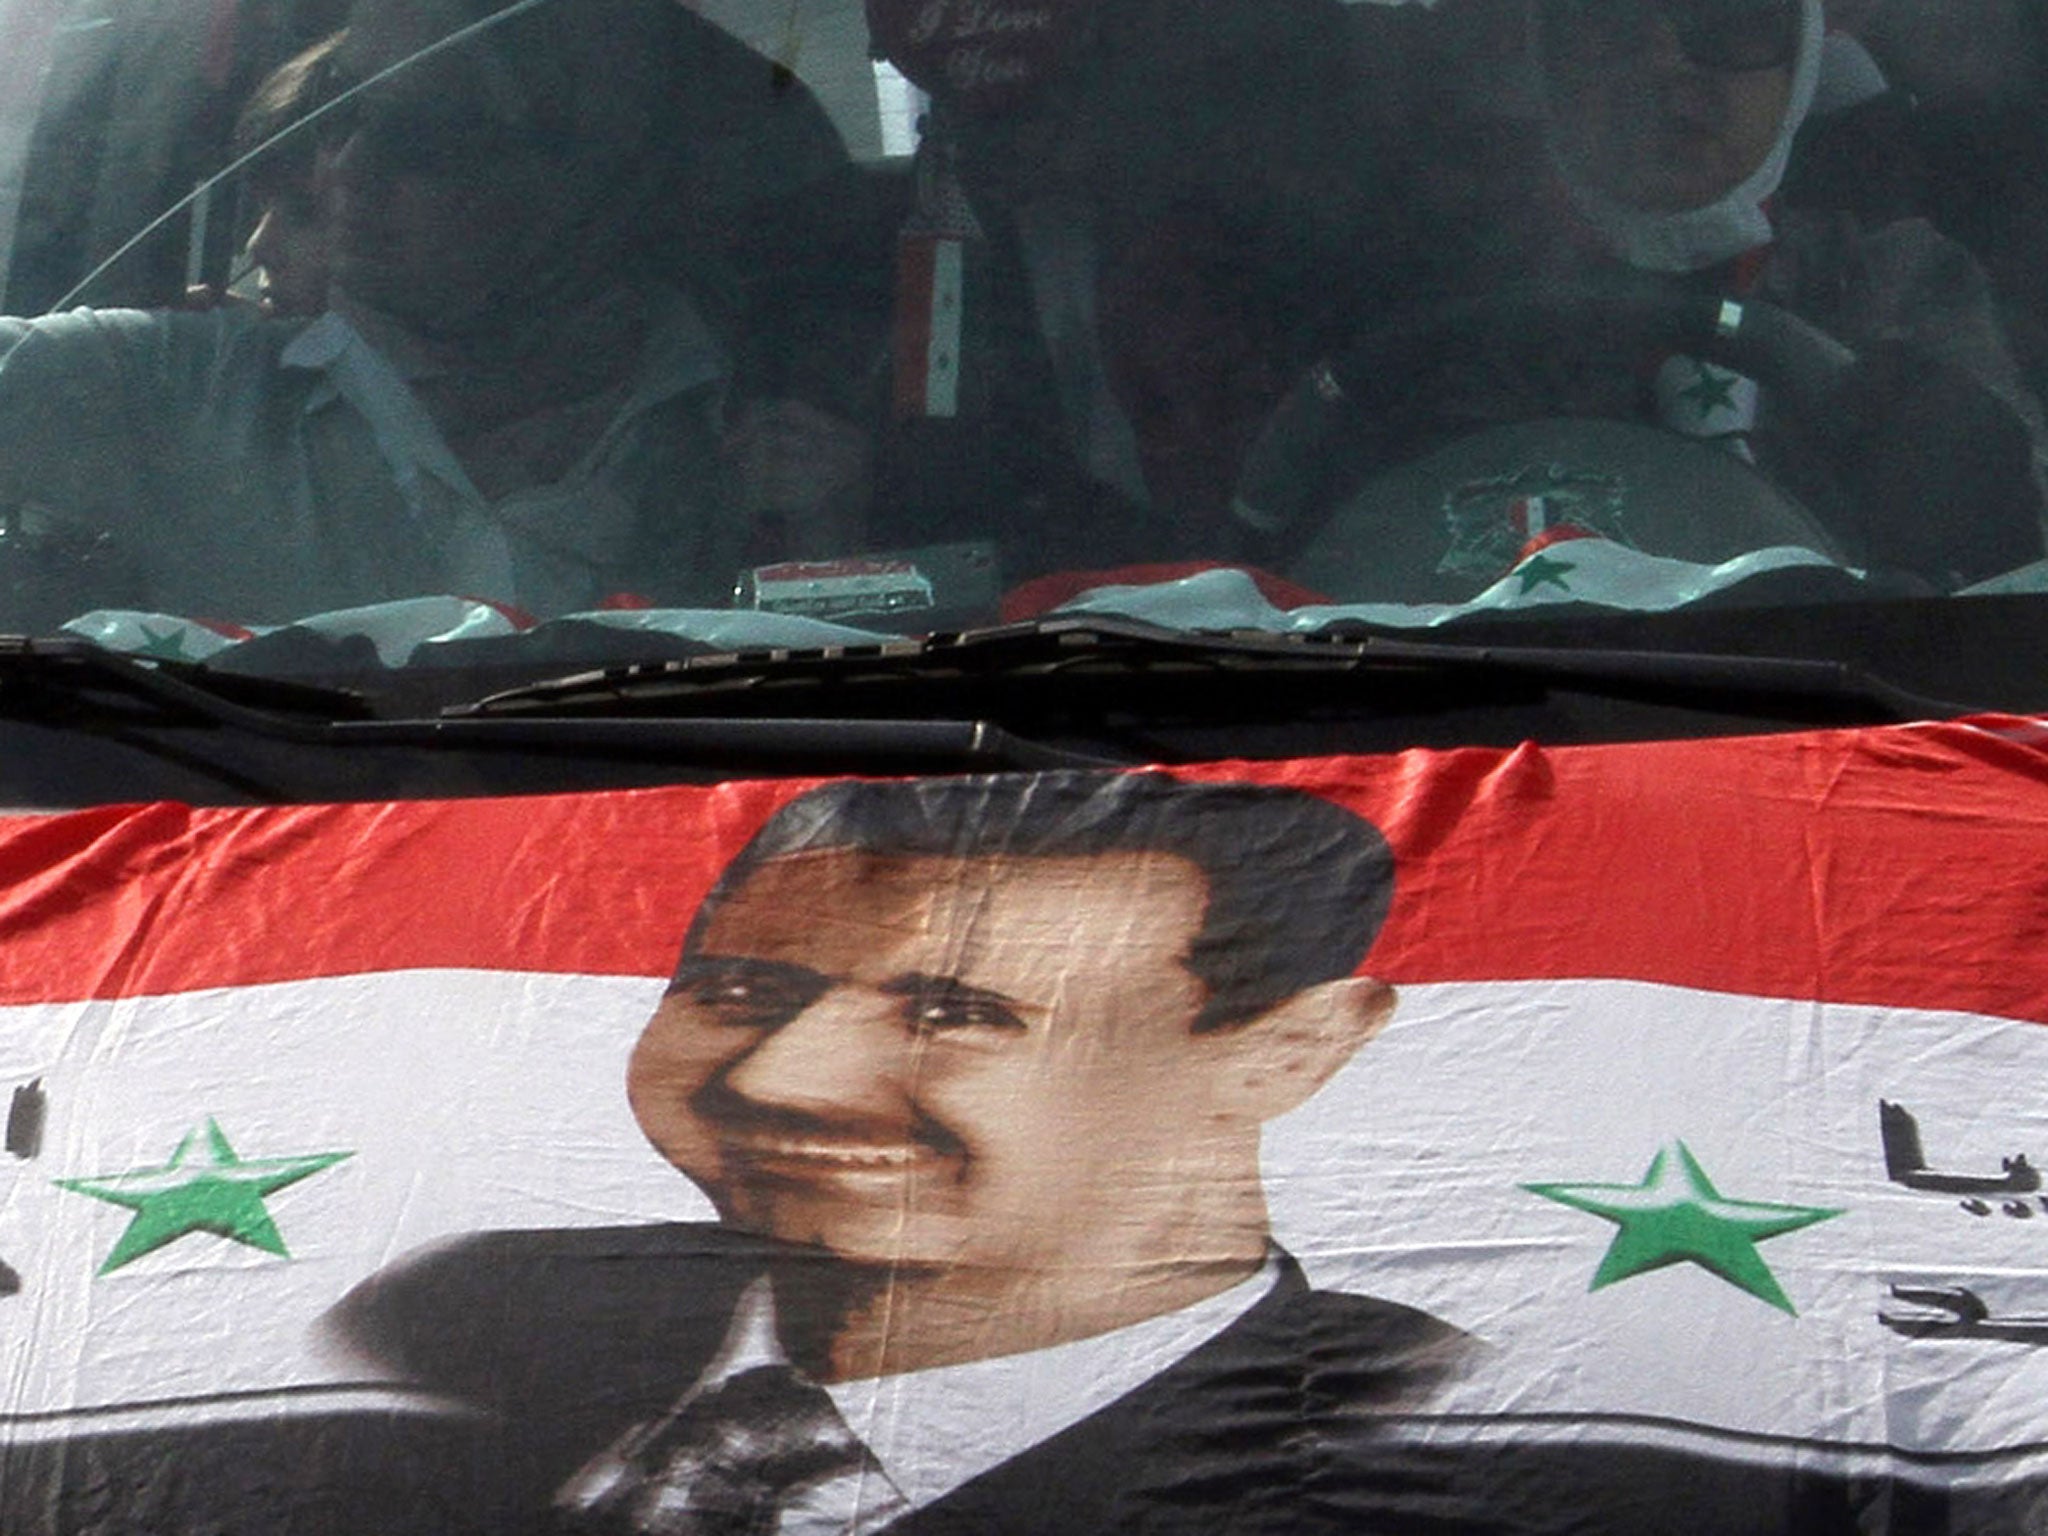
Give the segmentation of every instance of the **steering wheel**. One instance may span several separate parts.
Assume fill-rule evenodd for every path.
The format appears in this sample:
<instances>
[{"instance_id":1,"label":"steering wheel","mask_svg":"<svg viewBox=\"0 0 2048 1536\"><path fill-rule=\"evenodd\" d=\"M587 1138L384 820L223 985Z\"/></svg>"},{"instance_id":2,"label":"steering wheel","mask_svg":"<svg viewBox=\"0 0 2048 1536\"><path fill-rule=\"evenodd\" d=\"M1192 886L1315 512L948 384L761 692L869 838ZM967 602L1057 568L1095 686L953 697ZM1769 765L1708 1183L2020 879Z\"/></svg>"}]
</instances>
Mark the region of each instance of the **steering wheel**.
<instances>
[{"instance_id":1,"label":"steering wheel","mask_svg":"<svg viewBox=\"0 0 2048 1536\"><path fill-rule=\"evenodd\" d=\"M1526 541L1563 522L1655 555L1708 564L1774 546L1798 546L1847 564L1845 545L1811 513L1734 452L1661 427L1600 417L1535 419L1481 429L1402 463L1400 422L1414 417L1414 383L1451 358L1497 368L1499 358L1539 358L1594 338L1631 356L1686 355L1750 377L1804 421L1830 424L1857 358L1848 348L1775 305L1724 300L1648 279L1601 287L1527 286L1435 306L1381 329L1337 362L1313 369L1280 403L1245 462L1234 511L1268 546L1263 555L1292 579L1345 600L1456 601L1471 597L1505 573Z\"/></svg>"}]
</instances>

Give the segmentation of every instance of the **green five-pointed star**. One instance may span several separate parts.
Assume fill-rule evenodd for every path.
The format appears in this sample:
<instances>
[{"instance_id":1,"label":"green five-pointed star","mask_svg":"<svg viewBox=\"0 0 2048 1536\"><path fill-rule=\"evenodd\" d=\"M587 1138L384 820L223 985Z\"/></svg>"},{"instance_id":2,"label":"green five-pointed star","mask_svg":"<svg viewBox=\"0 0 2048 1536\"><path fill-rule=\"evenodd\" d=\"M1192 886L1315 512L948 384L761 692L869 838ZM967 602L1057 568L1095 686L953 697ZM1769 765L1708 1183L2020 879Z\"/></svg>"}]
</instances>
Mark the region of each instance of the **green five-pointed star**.
<instances>
[{"instance_id":1,"label":"green five-pointed star","mask_svg":"<svg viewBox=\"0 0 2048 1536\"><path fill-rule=\"evenodd\" d=\"M1692 1262L1794 1316L1797 1311L1755 1249L1758 1243L1842 1214L1840 1210L1724 1199L1683 1141L1657 1153L1640 1184L1525 1184L1523 1189L1613 1222L1619 1228L1589 1288L1595 1290L1633 1276L1680 1262Z\"/></svg>"},{"instance_id":2,"label":"green five-pointed star","mask_svg":"<svg viewBox=\"0 0 2048 1536\"><path fill-rule=\"evenodd\" d=\"M1574 564L1555 559L1540 552L1522 564L1515 572L1521 579L1520 593L1526 594L1543 585L1553 585L1562 590L1571 590L1564 577L1577 568Z\"/></svg>"},{"instance_id":3,"label":"green five-pointed star","mask_svg":"<svg viewBox=\"0 0 2048 1536\"><path fill-rule=\"evenodd\" d=\"M193 659L186 650L186 638L183 632L175 629L159 633L146 625L141 625L143 640L140 654L153 658L183 660Z\"/></svg>"},{"instance_id":4,"label":"green five-pointed star","mask_svg":"<svg viewBox=\"0 0 2048 1536\"><path fill-rule=\"evenodd\" d=\"M290 1257L263 1198L341 1161L353 1154L336 1152L291 1157L244 1159L238 1156L215 1121L209 1117L204 1129L187 1133L164 1166L99 1177L54 1180L60 1187L127 1208L136 1213L97 1273L105 1275L191 1232L211 1233L281 1256Z\"/></svg>"},{"instance_id":5,"label":"green five-pointed star","mask_svg":"<svg viewBox=\"0 0 2048 1536\"><path fill-rule=\"evenodd\" d=\"M1696 377L1693 383L1679 392L1680 397L1693 405L1703 421L1719 410L1735 411L1737 407L1733 392L1740 376L1734 374L1722 373L1703 363L1695 362Z\"/></svg>"}]
</instances>

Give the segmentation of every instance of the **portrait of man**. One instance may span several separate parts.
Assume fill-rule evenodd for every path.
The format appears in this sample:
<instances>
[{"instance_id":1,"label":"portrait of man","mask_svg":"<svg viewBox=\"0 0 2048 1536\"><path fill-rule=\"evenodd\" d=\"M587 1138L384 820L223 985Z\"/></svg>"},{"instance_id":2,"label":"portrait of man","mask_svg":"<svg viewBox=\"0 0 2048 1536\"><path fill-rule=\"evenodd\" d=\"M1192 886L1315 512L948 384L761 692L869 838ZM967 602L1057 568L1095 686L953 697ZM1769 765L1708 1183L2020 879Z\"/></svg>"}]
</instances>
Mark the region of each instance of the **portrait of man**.
<instances>
[{"instance_id":1,"label":"portrait of man","mask_svg":"<svg viewBox=\"0 0 2048 1536\"><path fill-rule=\"evenodd\" d=\"M689 923L673 979L632 1050L624 1088L651 1147L706 1194L718 1222L477 1234L399 1262L354 1290L328 1322L356 1354L456 1409L420 1456L460 1458L432 1481L466 1528L674 1533L1353 1530L1376 1511L1424 1509L1430 1492L1382 1443L1385 1418L1418 1406L1473 1345L1450 1325L1392 1302L1316 1289L1272 1234L1260 1164L1261 1127L1314 1096L1389 1019L1392 989L1357 972L1392 900L1393 857L1376 829L1333 802L1286 788L1136 775L1051 774L823 786L789 803L734 857Z\"/></svg>"}]
</instances>

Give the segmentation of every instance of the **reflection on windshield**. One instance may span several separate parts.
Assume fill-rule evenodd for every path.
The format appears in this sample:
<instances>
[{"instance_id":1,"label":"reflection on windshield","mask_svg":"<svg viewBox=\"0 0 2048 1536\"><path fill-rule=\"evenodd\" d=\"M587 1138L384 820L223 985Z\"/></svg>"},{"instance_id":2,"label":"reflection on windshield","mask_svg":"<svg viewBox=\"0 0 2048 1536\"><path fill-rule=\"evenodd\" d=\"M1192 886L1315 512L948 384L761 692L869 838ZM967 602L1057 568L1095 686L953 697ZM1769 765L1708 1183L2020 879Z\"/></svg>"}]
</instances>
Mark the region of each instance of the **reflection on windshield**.
<instances>
[{"instance_id":1,"label":"reflection on windshield","mask_svg":"<svg viewBox=\"0 0 2048 1536\"><path fill-rule=\"evenodd\" d=\"M74 628L135 649L186 625L190 655L315 614L491 616L503 626L602 611L683 633L737 607L803 625L918 633L1079 604L1213 625L1425 624L1526 607L1672 608L1708 597L1806 600L2041 588L2048 293L2041 288L2043 20L2019 0L1943 8L1885 0L1442 0L1434 6L1277 0L325 0L240 9L0 0L18 86L0 120L0 243L7 309L31 316L83 283L85 306L0 325L0 629Z\"/></svg>"}]
</instances>

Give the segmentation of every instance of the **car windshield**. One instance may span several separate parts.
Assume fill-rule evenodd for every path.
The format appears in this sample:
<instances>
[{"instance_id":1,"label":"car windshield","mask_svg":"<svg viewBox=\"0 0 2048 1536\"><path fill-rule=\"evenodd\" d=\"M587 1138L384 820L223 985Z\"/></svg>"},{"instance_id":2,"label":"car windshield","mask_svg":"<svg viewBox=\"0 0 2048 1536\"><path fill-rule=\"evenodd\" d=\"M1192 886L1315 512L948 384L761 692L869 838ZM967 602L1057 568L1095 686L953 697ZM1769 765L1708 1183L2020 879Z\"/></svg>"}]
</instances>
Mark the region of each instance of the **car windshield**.
<instances>
[{"instance_id":1,"label":"car windshield","mask_svg":"<svg viewBox=\"0 0 2048 1536\"><path fill-rule=\"evenodd\" d=\"M391 669L513 636L552 635L535 666L666 645L812 647L1085 613L1189 631L1471 633L1521 621L1570 646L1622 613L1737 612L1751 650L1809 654L1816 609L1872 630L1910 613L2048 604L2043 492L2048 382L2048 20L2022 0L669 0L0 0L0 442L0 633L74 636L142 656L284 668L280 633L369 647Z\"/></svg>"}]
</instances>

